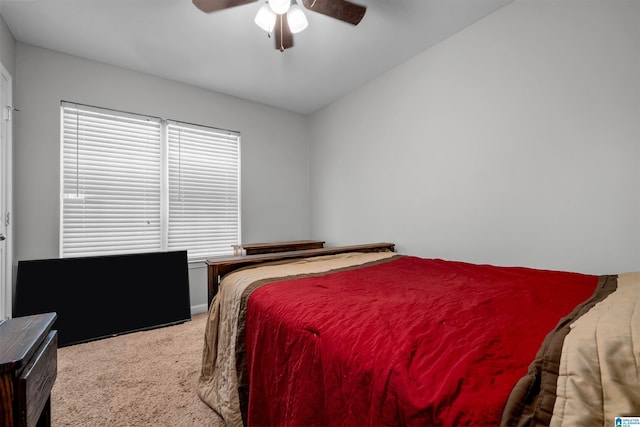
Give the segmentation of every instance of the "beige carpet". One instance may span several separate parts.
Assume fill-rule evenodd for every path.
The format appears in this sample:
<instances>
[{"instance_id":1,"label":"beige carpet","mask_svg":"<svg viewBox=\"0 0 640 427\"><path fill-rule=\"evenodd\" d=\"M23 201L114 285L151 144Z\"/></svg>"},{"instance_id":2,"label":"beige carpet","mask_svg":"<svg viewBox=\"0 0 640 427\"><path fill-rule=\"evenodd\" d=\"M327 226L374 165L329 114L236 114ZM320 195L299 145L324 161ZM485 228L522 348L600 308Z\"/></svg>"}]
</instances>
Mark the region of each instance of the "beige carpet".
<instances>
[{"instance_id":1,"label":"beige carpet","mask_svg":"<svg viewBox=\"0 0 640 427\"><path fill-rule=\"evenodd\" d=\"M200 369L206 312L193 316L191 321L177 325L123 335L116 337L60 348L58 352L58 376L52 391L52 426L58 426L208 426L217 427L225 424L197 395L196 386Z\"/></svg>"}]
</instances>

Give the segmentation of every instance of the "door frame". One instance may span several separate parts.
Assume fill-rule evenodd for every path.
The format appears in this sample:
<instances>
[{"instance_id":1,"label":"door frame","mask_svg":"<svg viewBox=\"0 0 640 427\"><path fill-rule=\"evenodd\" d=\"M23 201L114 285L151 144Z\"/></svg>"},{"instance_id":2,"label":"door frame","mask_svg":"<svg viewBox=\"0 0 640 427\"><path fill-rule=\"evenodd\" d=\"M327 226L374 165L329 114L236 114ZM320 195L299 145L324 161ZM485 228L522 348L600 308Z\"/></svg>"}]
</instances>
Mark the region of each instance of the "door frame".
<instances>
[{"instance_id":1,"label":"door frame","mask_svg":"<svg viewBox=\"0 0 640 427\"><path fill-rule=\"evenodd\" d=\"M0 273L0 320L12 317L13 293L13 248L12 221L11 221L13 196L12 191L13 187L12 180L12 150L13 146L12 137L12 118L13 114L12 97L12 76L0 62L0 79L6 80L6 86L0 82L0 119L6 127L5 138L0 138L0 161L2 161L0 184L0 230L7 238L2 244L3 248Z\"/></svg>"}]
</instances>

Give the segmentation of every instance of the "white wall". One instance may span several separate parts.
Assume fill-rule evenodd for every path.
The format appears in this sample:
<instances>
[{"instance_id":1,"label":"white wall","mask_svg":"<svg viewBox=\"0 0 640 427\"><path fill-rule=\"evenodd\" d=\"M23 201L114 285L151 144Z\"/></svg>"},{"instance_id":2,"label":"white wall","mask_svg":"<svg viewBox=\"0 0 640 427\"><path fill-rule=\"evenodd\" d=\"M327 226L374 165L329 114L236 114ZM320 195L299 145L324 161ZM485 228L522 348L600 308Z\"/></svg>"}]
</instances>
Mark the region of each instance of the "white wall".
<instances>
[{"instance_id":1,"label":"white wall","mask_svg":"<svg viewBox=\"0 0 640 427\"><path fill-rule=\"evenodd\" d=\"M518 0L375 80L310 118L200 89L19 43L17 47L6 27L0 24L0 59L14 76L14 103L20 110L14 122L14 260L57 257L58 253L59 195L59 103L62 99L236 130L242 133L243 241L285 240L311 237L327 240L328 244L350 244L384 240L396 242L401 252L423 256L600 273L640 269L640 2L635 0ZM206 304L206 271L199 267L191 272L193 306Z\"/></svg>"},{"instance_id":2,"label":"white wall","mask_svg":"<svg viewBox=\"0 0 640 427\"><path fill-rule=\"evenodd\" d=\"M0 15L0 61L7 70L13 77L15 74L15 56L16 42L8 27Z\"/></svg>"},{"instance_id":3,"label":"white wall","mask_svg":"<svg viewBox=\"0 0 640 427\"><path fill-rule=\"evenodd\" d=\"M241 135L242 238L244 242L258 241L304 239L309 237L309 163L308 120L305 116L135 72L130 71L24 44L18 43L16 50L16 71L14 103L21 111L16 115L14 138L14 210L15 260L51 258L58 257L59 238L60 132L60 101L65 100L239 131ZM206 305L206 270L203 263L196 269L190 269L192 306Z\"/></svg>"},{"instance_id":4,"label":"white wall","mask_svg":"<svg viewBox=\"0 0 640 427\"><path fill-rule=\"evenodd\" d=\"M312 116L311 181L312 209L312 236L336 245L386 240L396 243L400 252L421 256L500 264L571 270L597 274L640 269L640 2L633 0L518 0L421 54Z\"/></svg>"}]
</instances>

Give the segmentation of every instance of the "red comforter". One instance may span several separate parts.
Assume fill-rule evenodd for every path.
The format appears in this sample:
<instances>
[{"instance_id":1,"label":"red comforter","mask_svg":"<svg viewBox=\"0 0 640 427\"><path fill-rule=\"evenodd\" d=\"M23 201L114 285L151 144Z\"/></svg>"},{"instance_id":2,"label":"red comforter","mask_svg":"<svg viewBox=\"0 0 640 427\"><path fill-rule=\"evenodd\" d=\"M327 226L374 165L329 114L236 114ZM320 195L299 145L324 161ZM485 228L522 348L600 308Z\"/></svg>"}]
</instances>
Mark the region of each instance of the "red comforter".
<instances>
[{"instance_id":1,"label":"red comforter","mask_svg":"<svg viewBox=\"0 0 640 427\"><path fill-rule=\"evenodd\" d=\"M525 373L547 333L569 312L593 293L599 277L572 273L482 265L401 256L377 265L320 276L269 283L253 291L248 301L246 321L246 342L249 382L248 424L271 426L335 425L356 426L413 425L417 426L498 425L505 402L514 385Z\"/></svg>"}]
</instances>

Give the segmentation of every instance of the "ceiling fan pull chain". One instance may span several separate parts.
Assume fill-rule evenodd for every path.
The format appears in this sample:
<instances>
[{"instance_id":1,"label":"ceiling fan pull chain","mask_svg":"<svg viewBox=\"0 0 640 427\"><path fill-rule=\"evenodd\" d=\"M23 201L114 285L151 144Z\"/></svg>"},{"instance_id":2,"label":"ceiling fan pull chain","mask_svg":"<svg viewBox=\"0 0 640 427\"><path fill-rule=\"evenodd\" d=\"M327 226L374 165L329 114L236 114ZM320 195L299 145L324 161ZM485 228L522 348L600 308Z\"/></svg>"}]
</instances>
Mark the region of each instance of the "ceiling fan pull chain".
<instances>
[{"instance_id":1,"label":"ceiling fan pull chain","mask_svg":"<svg viewBox=\"0 0 640 427\"><path fill-rule=\"evenodd\" d=\"M284 51L283 38L283 21L282 17L279 21L280 27L280 49L279 47L280 52L282 52Z\"/></svg>"}]
</instances>

